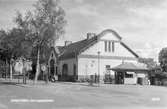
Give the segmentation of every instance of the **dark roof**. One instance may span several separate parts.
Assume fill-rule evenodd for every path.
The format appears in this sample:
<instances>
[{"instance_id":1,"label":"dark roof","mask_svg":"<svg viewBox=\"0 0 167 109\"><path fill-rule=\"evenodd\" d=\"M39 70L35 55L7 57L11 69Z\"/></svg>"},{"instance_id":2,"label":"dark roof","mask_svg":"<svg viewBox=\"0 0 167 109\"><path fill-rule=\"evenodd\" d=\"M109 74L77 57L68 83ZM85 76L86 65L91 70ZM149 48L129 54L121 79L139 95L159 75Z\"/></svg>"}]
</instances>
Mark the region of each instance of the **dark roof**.
<instances>
[{"instance_id":1,"label":"dark roof","mask_svg":"<svg viewBox=\"0 0 167 109\"><path fill-rule=\"evenodd\" d=\"M116 71L148 71L149 69L143 66L139 66L135 65L132 63L123 63L115 67L111 68L111 70Z\"/></svg>"},{"instance_id":2,"label":"dark roof","mask_svg":"<svg viewBox=\"0 0 167 109\"><path fill-rule=\"evenodd\" d=\"M58 49L61 54L65 49L65 46L57 46Z\"/></svg>"},{"instance_id":3,"label":"dark roof","mask_svg":"<svg viewBox=\"0 0 167 109\"><path fill-rule=\"evenodd\" d=\"M61 48L58 48L62 51L60 57L59 58L60 60L63 59L73 58L83 50L90 46L92 44L96 42L97 42L97 36L94 37L89 39L82 40L71 44L67 46L65 46Z\"/></svg>"},{"instance_id":4,"label":"dark roof","mask_svg":"<svg viewBox=\"0 0 167 109\"><path fill-rule=\"evenodd\" d=\"M60 60L73 58L80 53L96 43L98 41L99 37L101 37L108 33L112 33L120 40L122 39L120 35L119 37L119 34L113 30L109 29L102 31L101 33L89 39L82 40L71 44L67 46L58 46L58 48L60 52L60 56L59 58ZM139 57L137 54L124 43L122 42L119 43L123 46L129 51L137 58Z\"/></svg>"}]
</instances>

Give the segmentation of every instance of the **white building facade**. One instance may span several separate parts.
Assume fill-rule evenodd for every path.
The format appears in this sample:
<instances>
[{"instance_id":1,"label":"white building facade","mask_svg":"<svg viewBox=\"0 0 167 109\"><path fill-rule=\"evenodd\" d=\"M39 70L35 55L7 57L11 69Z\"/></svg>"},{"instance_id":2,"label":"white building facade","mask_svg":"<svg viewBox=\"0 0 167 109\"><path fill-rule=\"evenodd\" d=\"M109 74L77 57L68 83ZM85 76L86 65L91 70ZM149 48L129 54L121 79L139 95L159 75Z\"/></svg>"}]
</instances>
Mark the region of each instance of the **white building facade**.
<instances>
[{"instance_id":1,"label":"white building facade","mask_svg":"<svg viewBox=\"0 0 167 109\"><path fill-rule=\"evenodd\" d=\"M139 56L122 41L122 37L120 37L118 33L117 34L114 30L108 29L107 29L96 35L96 34L91 33L87 34L87 39L77 42L73 43L69 43L63 47L59 47L59 52L57 56L58 63L58 71L57 75L61 75L61 77L68 78L74 78L77 80L82 80L91 76L89 75L100 75L100 80L103 81L105 74L109 72L111 76L115 77L115 72L111 70L108 70L122 63L131 63L138 64L138 60ZM130 81L134 81L136 80L132 80Z\"/></svg>"}]
</instances>

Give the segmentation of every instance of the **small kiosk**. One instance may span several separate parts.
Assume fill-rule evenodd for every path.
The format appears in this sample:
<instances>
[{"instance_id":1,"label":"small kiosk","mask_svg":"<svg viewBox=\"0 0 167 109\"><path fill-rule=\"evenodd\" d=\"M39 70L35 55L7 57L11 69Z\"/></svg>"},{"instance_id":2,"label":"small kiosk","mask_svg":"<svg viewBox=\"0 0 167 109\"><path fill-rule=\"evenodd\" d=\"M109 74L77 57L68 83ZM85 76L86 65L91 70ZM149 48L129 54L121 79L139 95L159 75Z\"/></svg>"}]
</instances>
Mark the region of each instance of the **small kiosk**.
<instances>
[{"instance_id":1,"label":"small kiosk","mask_svg":"<svg viewBox=\"0 0 167 109\"><path fill-rule=\"evenodd\" d=\"M115 83L118 84L136 84L145 85L149 84L148 74L149 70L149 69L144 66L135 65L134 63L123 63L119 65L110 69L111 71L112 69L115 73Z\"/></svg>"}]
</instances>

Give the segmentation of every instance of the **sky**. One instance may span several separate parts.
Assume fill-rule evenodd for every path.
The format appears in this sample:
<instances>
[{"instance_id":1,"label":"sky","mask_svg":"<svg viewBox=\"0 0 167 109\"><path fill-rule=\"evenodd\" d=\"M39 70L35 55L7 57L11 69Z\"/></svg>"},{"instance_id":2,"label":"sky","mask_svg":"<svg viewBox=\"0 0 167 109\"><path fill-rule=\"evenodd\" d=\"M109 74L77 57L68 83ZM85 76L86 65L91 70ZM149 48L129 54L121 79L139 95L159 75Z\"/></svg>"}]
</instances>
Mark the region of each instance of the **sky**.
<instances>
[{"instance_id":1,"label":"sky","mask_svg":"<svg viewBox=\"0 0 167 109\"><path fill-rule=\"evenodd\" d=\"M98 34L105 29L112 29L116 31L122 37L124 42L132 49L138 54L143 57L155 58L153 59L158 60L158 54L162 48L167 47L167 0L61 0L61 5L64 9L66 13L67 26L66 27L66 33L59 43L62 44L62 41L69 40L74 42L86 38L86 33L90 32ZM0 28L8 30L14 26L13 19L15 15L17 10L21 11L23 14L27 10L31 10L33 9L32 5L34 4L36 0L0 0Z\"/></svg>"}]
</instances>

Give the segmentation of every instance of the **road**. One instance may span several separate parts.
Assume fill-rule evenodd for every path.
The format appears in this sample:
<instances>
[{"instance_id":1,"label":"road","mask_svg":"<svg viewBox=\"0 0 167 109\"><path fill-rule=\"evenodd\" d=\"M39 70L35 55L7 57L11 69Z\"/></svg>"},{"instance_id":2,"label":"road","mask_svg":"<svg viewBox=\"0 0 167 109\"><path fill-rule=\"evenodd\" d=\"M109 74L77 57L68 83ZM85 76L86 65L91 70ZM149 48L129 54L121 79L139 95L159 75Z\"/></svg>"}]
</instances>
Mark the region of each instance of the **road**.
<instances>
[{"instance_id":1,"label":"road","mask_svg":"<svg viewBox=\"0 0 167 109\"><path fill-rule=\"evenodd\" d=\"M0 82L0 109L108 109L118 109L125 109L123 108L132 109L163 109L167 108L167 87L151 86L129 85L100 85L100 87L96 86L90 86L86 84L64 83L58 83L46 85L34 86L25 86L16 84L12 84L7 82ZM39 100L50 100L47 102L39 102ZM19 101L20 100L24 100L22 99L27 100L23 102ZM17 99L19 102L16 102Z\"/></svg>"}]
</instances>

